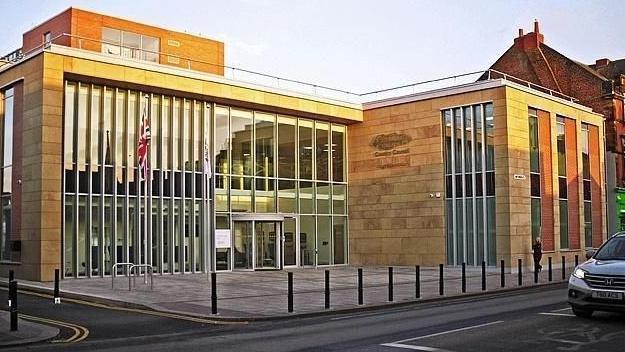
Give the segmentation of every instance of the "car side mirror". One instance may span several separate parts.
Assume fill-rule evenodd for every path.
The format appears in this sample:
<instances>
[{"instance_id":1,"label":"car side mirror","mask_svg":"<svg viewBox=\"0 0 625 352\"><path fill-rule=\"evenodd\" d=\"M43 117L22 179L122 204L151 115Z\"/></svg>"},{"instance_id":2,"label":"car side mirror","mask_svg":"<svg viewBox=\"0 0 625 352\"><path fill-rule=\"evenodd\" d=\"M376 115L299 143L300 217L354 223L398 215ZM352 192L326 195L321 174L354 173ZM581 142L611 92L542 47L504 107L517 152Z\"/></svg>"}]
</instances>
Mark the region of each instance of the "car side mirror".
<instances>
[{"instance_id":1,"label":"car side mirror","mask_svg":"<svg viewBox=\"0 0 625 352\"><path fill-rule=\"evenodd\" d=\"M589 249L591 250L587 250L585 255L586 257L586 259L590 259L595 253L596 251L593 249Z\"/></svg>"}]
</instances>

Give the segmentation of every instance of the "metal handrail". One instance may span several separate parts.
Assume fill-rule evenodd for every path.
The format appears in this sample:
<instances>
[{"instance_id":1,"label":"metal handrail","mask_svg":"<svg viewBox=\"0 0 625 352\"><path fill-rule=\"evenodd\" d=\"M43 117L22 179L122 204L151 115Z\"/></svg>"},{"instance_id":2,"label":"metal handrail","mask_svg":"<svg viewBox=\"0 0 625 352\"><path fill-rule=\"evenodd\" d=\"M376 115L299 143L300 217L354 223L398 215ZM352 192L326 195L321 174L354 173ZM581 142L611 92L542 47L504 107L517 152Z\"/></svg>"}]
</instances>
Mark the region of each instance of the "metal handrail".
<instances>
[{"instance_id":1,"label":"metal handrail","mask_svg":"<svg viewBox=\"0 0 625 352\"><path fill-rule=\"evenodd\" d=\"M371 95L390 92L408 88L413 88L413 93L417 87L427 84L437 83L449 80L453 80L453 86L458 78L464 78L479 74L489 80L500 78L515 83L524 85L531 89L541 91L552 96L567 100L573 102L578 102L579 100L548 88L499 71L494 69L478 71L412 83L385 89L361 93L357 93L325 86L277 76L245 69L225 65L163 52L130 47L112 42L75 35L67 33L62 33L52 38L50 42L44 43L22 54L21 56L9 62L14 63L21 61L31 53L42 48L46 48L60 39L64 37L76 39L78 42L78 49L82 49L82 45L83 41L90 41L102 44L106 44L143 53L158 55L160 65L160 58L165 57L171 57L180 60L187 60L189 70L192 62L221 68L232 72L232 79L235 79L235 72L240 72L275 81L271 83L279 87L282 82L300 85L300 89L290 88L286 88L318 96L324 96L336 99L344 99L352 102L361 103L365 102L363 98ZM332 97L330 93L337 93L343 95L342 98ZM324 90L330 94L320 94L317 89ZM121 49L119 56L129 59L135 59L122 56ZM312 92L307 90L312 89Z\"/></svg>"},{"instance_id":2,"label":"metal handrail","mask_svg":"<svg viewBox=\"0 0 625 352\"><path fill-rule=\"evenodd\" d=\"M112 265L111 273L112 283L111 287L114 289L114 282L116 275L116 270L117 266L121 266L125 268L126 268L126 276L128 276L129 272L128 267L132 267L134 264L135 263L124 262L122 263L116 263Z\"/></svg>"},{"instance_id":3,"label":"metal handrail","mask_svg":"<svg viewBox=\"0 0 625 352\"><path fill-rule=\"evenodd\" d=\"M133 265L130 267L129 284L129 291L133 290L132 289L133 283L136 288L136 275L134 276L132 275L135 268L143 268L150 269L145 271L149 271L150 283L150 289L153 290L153 269L152 265L148 264L135 264L137 265ZM139 272L136 273L140 274Z\"/></svg>"}]
</instances>

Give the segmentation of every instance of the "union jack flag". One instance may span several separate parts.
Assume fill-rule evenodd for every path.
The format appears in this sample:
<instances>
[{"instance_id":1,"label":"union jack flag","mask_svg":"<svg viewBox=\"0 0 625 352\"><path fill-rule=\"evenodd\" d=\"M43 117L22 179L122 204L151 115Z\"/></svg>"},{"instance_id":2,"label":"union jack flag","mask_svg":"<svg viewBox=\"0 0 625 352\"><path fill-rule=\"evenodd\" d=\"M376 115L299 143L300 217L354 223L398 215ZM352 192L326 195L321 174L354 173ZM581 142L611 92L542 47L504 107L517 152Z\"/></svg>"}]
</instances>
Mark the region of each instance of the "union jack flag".
<instances>
[{"instance_id":1,"label":"union jack flag","mask_svg":"<svg viewBox=\"0 0 625 352\"><path fill-rule=\"evenodd\" d=\"M137 153L138 155L139 177L140 181L145 180L148 174L149 170L149 166L147 158L149 153L149 147L151 136L149 122L146 111L147 107L143 109L142 118L142 122L140 127L138 145Z\"/></svg>"},{"instance_id":2,"label":"union jack flag","mask_svg":"<svg viewBox=\"0 0 625 352\"><path fill-rule=\"evenodd\" d=\"M207 143L204 143L203 154L203 166L204 164L203 170L204 174L208 176L209 178L211 175L211 168L209 152Z\"/></svg>"}]
</instances>

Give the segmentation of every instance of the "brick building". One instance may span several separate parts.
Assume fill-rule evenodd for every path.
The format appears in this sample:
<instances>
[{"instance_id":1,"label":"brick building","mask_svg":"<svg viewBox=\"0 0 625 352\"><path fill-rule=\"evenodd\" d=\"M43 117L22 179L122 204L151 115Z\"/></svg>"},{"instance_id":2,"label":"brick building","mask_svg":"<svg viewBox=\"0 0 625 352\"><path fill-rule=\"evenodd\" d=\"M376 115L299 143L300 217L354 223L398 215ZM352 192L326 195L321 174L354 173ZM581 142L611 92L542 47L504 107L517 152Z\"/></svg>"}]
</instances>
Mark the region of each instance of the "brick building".
<instances>
[{"instance_id":1,"label":"brick building","mask_svg":"<svg viewBox=\"0 0 625 352\"><path fill-rule=\"evenodd\" d=\"M577 99L578 103L591 107L594 111L602 114L605 119L608 223L608 229L610 233L620 230L625 230L625 117L624 112L625 72L625 59L613 61L603 58L590 65L583 64L562 54L544 43L544 35L540 33L539 22L534 22L534 31L526 34L520 28L518 37L514 39L513 45L492 65L491 69L525 80Z\"/></svg>"}]
</instances>

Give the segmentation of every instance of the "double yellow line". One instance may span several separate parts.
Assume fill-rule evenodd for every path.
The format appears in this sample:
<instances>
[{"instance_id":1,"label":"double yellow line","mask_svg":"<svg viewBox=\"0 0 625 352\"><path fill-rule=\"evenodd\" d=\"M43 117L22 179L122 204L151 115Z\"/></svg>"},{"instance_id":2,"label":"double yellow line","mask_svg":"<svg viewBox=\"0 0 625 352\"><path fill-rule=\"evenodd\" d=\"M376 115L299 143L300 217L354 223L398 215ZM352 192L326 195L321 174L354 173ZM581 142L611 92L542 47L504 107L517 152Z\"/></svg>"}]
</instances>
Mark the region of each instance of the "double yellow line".
<instances>
[{"instance_id":1,"label":"double yellow line","mask_svg":"<svg viewBox=\"0 0 625 352\"><path fill-rule=\"evenodd\" d=\"M63 327L67 328L73 331L73 335L67 339L63 340L57 340L51 341L54 343L75 343L85 340L89 335L89 330L85 327L78 325L66 322L44 318L32 316L24 314L19 314L19 317L25 320Z\"/></svg>"}]
</instances>

